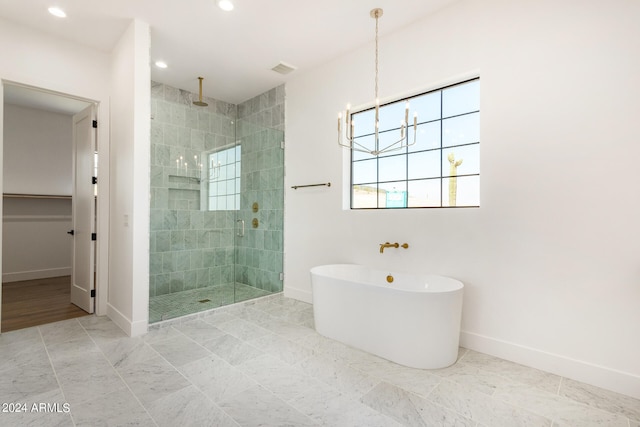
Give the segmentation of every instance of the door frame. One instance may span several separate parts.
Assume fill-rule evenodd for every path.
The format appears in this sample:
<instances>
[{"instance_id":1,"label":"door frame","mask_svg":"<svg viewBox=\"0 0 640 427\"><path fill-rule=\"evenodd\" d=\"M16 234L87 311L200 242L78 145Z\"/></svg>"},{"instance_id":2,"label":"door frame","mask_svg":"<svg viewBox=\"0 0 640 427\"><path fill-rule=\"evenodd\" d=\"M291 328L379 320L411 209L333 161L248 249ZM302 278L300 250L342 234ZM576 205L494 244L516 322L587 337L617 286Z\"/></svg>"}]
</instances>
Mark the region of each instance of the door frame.
<instances>
[{"instance_id":1,"label":"door frame","mask_svg":"<svg viewBox=\"0 0 640 427\"><path fill-rule=\"evenodd\" d=\"M96 293L94 314L102 316L107 314L108 289L108 261L109 239L109 172L108 113L108 105L104 106L97 100L22 83L5 79L0 79L0 192L4 192L3 172L4 150L4 87L8 85L21 87L54 95L95 104L95 114L98 119L98 131L96 135L96 151L98 155L98 188L96 212L96 230L97 234L95 260L95 287ZM2 277L2 245L0 245L0 277ZM1 319L2 288L0 285L0 323ZM3 202L0 198L0 218L3 214ZM0 243L3 238L2 227L0 227ZM101 129L101 122L105 123Z\"/></svg>"},{"instance_id":2,"label":"door frame","mask_svg":"<svg viewBox=\"0 0 640 427\"><path fill-rule=\"evenodd\" d=\"M72 249L71 302L92 315L95 310L95 284L96 262L95 254L96 246L92 238L96 230L96 201L95 197L97 184L95 170L95 161L96 139L97 130L93 125L97 122L95 117L96 107L95 103L90 103L83 109L72 116L73 135L72 140L72 221L73 238ZM87 142L89 147L88 154L83 152ZM88 211L88 219L86 213L79 216L78 211ZM88 262L90 270L86 270ZM91 194L88 198L86 193Z\"/></svg>"}]
</instances>

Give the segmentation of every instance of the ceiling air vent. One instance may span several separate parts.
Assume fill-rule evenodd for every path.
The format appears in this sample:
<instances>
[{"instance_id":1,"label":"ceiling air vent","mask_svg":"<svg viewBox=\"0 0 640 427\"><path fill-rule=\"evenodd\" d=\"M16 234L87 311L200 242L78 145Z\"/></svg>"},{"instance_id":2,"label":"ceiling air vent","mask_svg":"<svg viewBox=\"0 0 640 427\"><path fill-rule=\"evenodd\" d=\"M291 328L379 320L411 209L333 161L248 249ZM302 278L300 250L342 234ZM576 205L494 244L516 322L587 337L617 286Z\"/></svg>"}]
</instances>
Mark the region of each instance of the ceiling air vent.
<instances>
[{"instance_id":1,"label":"ceiling air vent","mask_svg":"<svg viewBox=\"0 0 640 427\"><path fill-rule=\"evenodd\" d=\"M280 62L279 64L272 68L272 70L276 72L284 75L288 74L296 69L297 68L293 66L285 63L284 62Z\"/></svg>"}]
</instances>

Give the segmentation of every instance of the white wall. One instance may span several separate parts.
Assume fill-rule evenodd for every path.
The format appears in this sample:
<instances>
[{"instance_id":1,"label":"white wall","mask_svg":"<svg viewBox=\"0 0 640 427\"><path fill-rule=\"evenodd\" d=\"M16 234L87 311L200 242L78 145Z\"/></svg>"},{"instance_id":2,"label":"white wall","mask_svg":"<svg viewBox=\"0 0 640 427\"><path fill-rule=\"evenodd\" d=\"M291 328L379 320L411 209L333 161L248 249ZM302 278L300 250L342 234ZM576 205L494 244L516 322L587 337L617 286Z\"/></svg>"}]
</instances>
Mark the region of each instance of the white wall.
<instances>
[{"instance_id":1,"label":"white wall","mask_svg":"<svg viewBox=\"0 0 640 427\"><path fill-rule=\"evenodd\" d=\"M373 101L373 43L318 69L300 75L286 85L286 124L285 295L311 301L309 270L314 265L339 262L360 263L392 271L426 271L455 277L466 283L461 345L631 395L640 398L640 226L640 177L637 123L640 112L640 25L640 2L628 0L606 2L577 0L516 2L503 0L461 1L380 41L380 89L382 99L431 88L477 72L481 79L481 207L455 210L353 211L341 209L349 177L343 170L344 152L336 146L336 115L345 104L362 105ZM411 249L379 252L379 242L409 242ZM331 181L333 186L293 191L290 186Z\"/></svg>"},{"instance_id":2,"label":"white wall","mask_svg":"<svg viewBox=\"0 0 640 427\"><path fill-rule=\"evenodd\" d=\"M68 115L7 104L4 111L4 146L3 179L5 193L62 195L71 196L72 136L72 117ZM71 274L71 254L72 240L66 232L72 228L71 199L38 199L4 198L3 233L2 282L9 282L67 275Z\"/></svg>"},{"instance_id":3,"label":"white wall","mask_svg":"<svg viewBox=\"0 0 640 427\"><path fill-rule=\"evenodd\" d=\"M150 87L149 50L150 42L149 25L138 21L133 21L112 51L111 86L112 100L111 121L112 125L111 166L110 254L110 280L108 309L109 317L130 335L138 335L147 331L148 322L149 266L149 213L150 169Z\"/></svg>"},{"instance_id":4,"label":"white wall","mask_svg":"<svg viewBox=\"0 0 640 427\"><path fill-rule=\"evenodd\" d=\"M4 134L4 151L5 161L3 165L4 183L4 193L11 193L61 195L72 195L72 116L58 113L12 105L6 105L4 116L6 122Z\"/></svg>"},{"instance_id":5,"label":"white wall","mask_svg":"<svg viewBox=\"0 0 640 427\"><path fill-rule=\"evenodd\" d=\"M2 245L2 283L70 275L71 273L72 247L72 238L66 232L72 228L71 199L45 199L5 198L3 202Z\"/></svg>"},{"instance_id":6,"label":"white wall","mask_svg":"<svg viewBox=\"0 0 640 427\"><path fill-rule=\"evenodd\" d=\"M106 314L106 300L108 281L108 239L99 238L108 234L109 220L108 216L109 172L109 102L110 56L105 53L25 27L0 19L0 50L2 57L0 64L0 78L3 83L10 82L41 88L84 99L98 102L98 142L100 183L97 218L98 249L96 313Z\"/></svg>"}]
</instances>

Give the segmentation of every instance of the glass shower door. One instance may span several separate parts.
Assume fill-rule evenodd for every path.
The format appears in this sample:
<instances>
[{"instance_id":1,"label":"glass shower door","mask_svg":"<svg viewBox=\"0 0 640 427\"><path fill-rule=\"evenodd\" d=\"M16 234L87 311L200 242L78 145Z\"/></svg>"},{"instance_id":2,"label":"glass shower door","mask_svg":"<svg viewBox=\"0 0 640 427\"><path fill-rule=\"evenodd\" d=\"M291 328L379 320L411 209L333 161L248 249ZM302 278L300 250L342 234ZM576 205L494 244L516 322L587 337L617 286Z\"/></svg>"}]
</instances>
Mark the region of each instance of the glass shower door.
<instances>
[{"instance_id":1,"label":"glass shower door","mask_svg":"<svg viewBox=\"0 0 640 427\"><path fill-rule=\"evenodd\" d=\"M278 87L238 105L210 99L208 107L193 104L191 94L159 83L152 83L150 255L149 318L151 323L166 320L281 291L283 232L284 162L282 144L284 133L271 127L284 128L284 87Z\"/></svg>"},{"instance_id":2,"label":"glass shower door","mask_svg":"<svg viewBox=\"0 0 640 427\"><path fill-rule=\"evenodd\" d=\"M284 152L283 148L284 132L276 129L257 126L238 119L236 130L241 148L240 199L240 207L237 212L235 242L235 292L234 301L238 302L282 291L283 251L284 176Z\"/></svg>"}]
</instances>

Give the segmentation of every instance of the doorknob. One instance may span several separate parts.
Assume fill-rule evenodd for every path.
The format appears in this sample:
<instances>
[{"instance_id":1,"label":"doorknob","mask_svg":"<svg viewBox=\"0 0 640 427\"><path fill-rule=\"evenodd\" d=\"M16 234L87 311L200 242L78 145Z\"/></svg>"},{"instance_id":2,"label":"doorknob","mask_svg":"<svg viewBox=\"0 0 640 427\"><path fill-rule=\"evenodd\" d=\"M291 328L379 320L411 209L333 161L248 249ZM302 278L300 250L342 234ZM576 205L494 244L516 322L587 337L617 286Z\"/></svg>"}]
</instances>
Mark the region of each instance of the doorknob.
<instances>
[{"instance_id":1,"label":"doorknob","mask_svg":"<svg viewBox=\"0 0 640 427\"><path fill-rule=\"evenodd\" d=\"M71 230L66 233L73 236L74 234L74 230Z\"/></svg>"}]
</instances>

